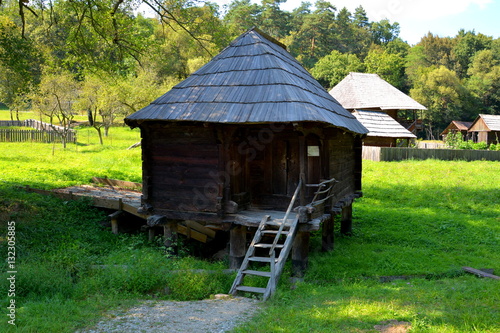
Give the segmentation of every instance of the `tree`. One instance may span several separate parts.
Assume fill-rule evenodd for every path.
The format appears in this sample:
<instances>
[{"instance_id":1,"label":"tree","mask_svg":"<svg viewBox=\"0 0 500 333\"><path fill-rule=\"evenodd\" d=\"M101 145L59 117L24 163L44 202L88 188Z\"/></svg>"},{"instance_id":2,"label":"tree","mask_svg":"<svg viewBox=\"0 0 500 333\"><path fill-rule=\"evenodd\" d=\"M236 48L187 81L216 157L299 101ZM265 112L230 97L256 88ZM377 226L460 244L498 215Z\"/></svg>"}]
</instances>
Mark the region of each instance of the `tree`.
<instances>
[{"instance_id":1,"label":"tree","mask_svg":"<svg viewBox=\"0 0 500 333\"><path fill-rule=\"evenodd\" d=\"M320 0L315 3L316 10L304 17L302 26L298 29L292 32L292 39L289 44L290 52L307 68L311 68L321 58L327 55L333 50L336 43L336 39L334 35L335 29L335 16L336 8L328 1Z\"/></svg>"},{"instance_id":2,"label":"tree","mask_svg":"<svg viewBox=\"0 0 500 333\"><path fill-rule=\"evenodd\" d=\"M34 45L31 41L24 39L19 35L17 26L9 17L0 15L0 101L10 107L12 121L14 117L13 112L18 109L20 105L25 104L20 102L29 91L32 85L37 83L39 79L40 63L39 56ZM18 115L16 111L16 119Z\"/></svg>"},{"instance_id":3,"label":"tree","mask_svg":"<svg viewBox=\"0 0 500 333\"><path fill-rule=\"evenodd\" d=\"M63 147L66 148L67 137L71 128L71 123L75 115L73 105L77 97L80 90L80 84L74 79L73 75L67 72L61 72L57 73L51 72L45 72L42 77L38 90L31 93L31 98L34 110L38 111L40 114L48 117L53 130L58 132L61 137ZM58 119L58 124L61 128L55 127L54 120Z\"/></svg>"},{"instance_id":4,"label":"tree","mask_svg":"<svg viewBox=\"0 0 500 333\"><path fill-rule=\"evenodd\" d=\"M106 132L112 124L115 117L113 113L112 103L113 97L110 93L110 89L111 85L106 76L90 74L85 77L81 91L75 104L75 108L87 111L90 125L97 131L100 144L103 145L102 127L106 127ZM98 115L101 119L100 123L98 120Z\"/></svg>"},{"instance_id":5,"label":"tree","mask_svg":"<svg viewBox=\"0 0 500 333\"><path fill-rule=\"evenodd\" d=\"M368 53L364 61L367 72L371 73L375 73L388 82L399 89L405 90L405 78L404 73L405 67L405 62L404 57L399 54L390 53L382 48L378 47L374 47Z\"/></svg>"},{"instance_id":6,"label":"tree","mask_svg":"<svg viewBox=\"0 0 500 333\"><path fill-rule=\"evenodd\" d=\"M386 18L378 22L371 22L371 29L372 39L374 43L379 44L386 44L395 39L399 37L400 29L399 23L396 22L392 24Z\"/></svg>"},{"instance_id":7,"label":"tree","mask_svg":"<svg viewBox=\"0 0 500 333\"><path fill-rule=\"evenodd\" d=\"M492 114L500 114L500 61L492 50L483 50L476 53L476 54L473 58L468 70L469 79L467 80L466 85L471 92L480 102L480 107L483 113Z\"/></svg>"},{"instance_id":8,"label":"tree","mask_svg":"<svg viewBox=\"0 0 500 333\"><path fill-rule=\"evenodd\" d=\"M370 24L367 14L365 10L362 6L358 6L355 10L353 17L353 23L357 26L361 28L369 28Z\"/></svg>"},{"instance_id":9,"label":"tree","mask_svg":"<svg viewBox=\"0 0 500 333\"><path fill-rule=\"evenodd\" d=\"M224 17L224 21L229 28L233 36L238 35L251 28L254 26L258 26L260 22L260 17L262 10L261 6L257 4L253 3L249 0L234 0L229 4L227 13Z\"/></svg>"},{"instance_id":10,"label":"tree","mask_svg":"<svg viewBox=\"0 0 500 333\"><path fill-rule=\"evenodd\" d=\"M467 77L467 72L471 61L474 55L479 51L490 48L492 44L492 38L479 33L478 35L473 31L465 32L462 28L459 32L456 38L456 42L452 50L453 57L456 61L455 66L455 70L458 74L461 79Z\"/></svg>"},{"instance_id":11,"label":"tree","mask_svg":"<svg viewBox=\"0 0 500 333\"><path fill-rule=\"evenodd\" d=\"M261 17L260 21L262 30L263 30L270 35L278 39L282 39L288 35L290 31L290 27L289 23L291 19L291 15L287 12L280 9L280 4L286 2L286 0L262 0L262 8Z\"/></svg>"},{"instance_id":12,"label":"tree","mask_svg":"<svg viewBox=\"0 0 500 333\"><path fill-rule=\"evenodd\" d=\"M347 76L351 72L364 72L364 66L356 55L352 54L343 54L335 50L328 55L320 59L312 69L311 74L324 86L330 88L334 86Z\"/></svg>"},{"instance_id":13,"label":"tree","mask_svg":"<svg viewBox=\"0 0 500 333\"><path fill-rule=\"evenodd\" d=\"M469 117L463 112L463 108L467 93L457 74L443 66L421 73L420 79L416 81L414 87L410 92L410 96L428 108L424 113L424 120L428 133L430 137L438 137L440 132L453 120L468 120Z\"/></svg>"}]
</instances>

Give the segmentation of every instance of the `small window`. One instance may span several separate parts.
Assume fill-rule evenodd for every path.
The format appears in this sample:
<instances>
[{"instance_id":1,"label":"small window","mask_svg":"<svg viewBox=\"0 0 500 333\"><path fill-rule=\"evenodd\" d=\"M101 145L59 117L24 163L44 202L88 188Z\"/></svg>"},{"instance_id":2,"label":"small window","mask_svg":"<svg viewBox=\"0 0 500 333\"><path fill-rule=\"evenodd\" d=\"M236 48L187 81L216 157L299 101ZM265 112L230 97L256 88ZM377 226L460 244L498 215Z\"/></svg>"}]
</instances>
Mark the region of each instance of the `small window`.
<instances>
[{"instance_id":1,"label":"small window","mask_svg":"<svg viewBox=\"0 0 500 333\"><path fill-rule=\"evenodd\" d=\"M307 149L307 156L310 157L319 157L320 155L320 153L319 146L308 146Z\"/></svg>"}]
</instances>

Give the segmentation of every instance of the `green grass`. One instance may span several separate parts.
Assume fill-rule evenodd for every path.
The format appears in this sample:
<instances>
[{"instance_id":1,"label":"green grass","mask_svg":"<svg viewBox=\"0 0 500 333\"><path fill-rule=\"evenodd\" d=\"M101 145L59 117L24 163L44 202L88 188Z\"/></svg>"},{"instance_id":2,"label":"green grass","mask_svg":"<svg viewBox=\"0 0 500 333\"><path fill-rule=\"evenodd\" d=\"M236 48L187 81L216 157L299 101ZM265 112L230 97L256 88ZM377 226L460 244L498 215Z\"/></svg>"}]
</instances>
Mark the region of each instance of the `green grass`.
<instances>
[{"instance_id":1,"label":"green grass","mask_svg":"<svg viewBox=\"0 0 500 333\"><path fill-rule=\"evenodd\" d=\"M31 143L0 143L0 165L2 169L0 176L0 183L21 186L27 185L44 189L56 188L89 183L92 177L102 177L141 182L141 148L126 150L129 146L140 141L140 134L138 129L131 130L127 127L116 127L111 129L108 137L104 139L104 145L99 145L96 131L91 128L85 127L78 129L78 144L69 144L65 150L61 144Z\"/></svg>"},{"instance_id":2,"label":"green grass","mask_svg":"<svg viewBox=\"0 0 500 333\"><path fill-rule=\"evenodd\" d=\"M354 203L353 236L343 237L338 234L338 220L334 252L320 253L320 234L312 235L310 265L303 281L293 288L288 281L290 267L286 268L277 294L252 321L238 328L237 332L376 332L373 327L383 321L393 319L410 322L413 332L500 332L500 286L496 280L480 279L462 272L460 267L491 268L500 273L500 162L468 162L428 161L364 162L363 187L364 197ZM126 308L145 298L198 299L229 290L232 276L173 272L201 268L221 271L227 264L205 262L190 257L174 258L166 254L160 246L148 243L144 234L113 235L103 223L106 214L89 206L86 202L67 202L18 190L15 186L26 185L42 188L52 188L89 183L93 175L140 182L141 168L140 149L125 149L139 140L139 131L123 127L112 129L103 146L99 145L95 129L79 128L79 144L63 149L60 144L22 143L0 143L0 227L6 231L6 221L16 221L18 268L17 292L19 332L70 332L98 321L105 312L118 308ZM383 283L378 278L387 276L403 276L409 279ZM2 231L0 252L6 257L5 235ZM7 290L6 275L0 275L0 289ZM12 329L2 319L0 331ZM5 295L0 304L5 310L8 300ZM2 272L7 271L3 260Z\"/></svg>"}]
</instances>

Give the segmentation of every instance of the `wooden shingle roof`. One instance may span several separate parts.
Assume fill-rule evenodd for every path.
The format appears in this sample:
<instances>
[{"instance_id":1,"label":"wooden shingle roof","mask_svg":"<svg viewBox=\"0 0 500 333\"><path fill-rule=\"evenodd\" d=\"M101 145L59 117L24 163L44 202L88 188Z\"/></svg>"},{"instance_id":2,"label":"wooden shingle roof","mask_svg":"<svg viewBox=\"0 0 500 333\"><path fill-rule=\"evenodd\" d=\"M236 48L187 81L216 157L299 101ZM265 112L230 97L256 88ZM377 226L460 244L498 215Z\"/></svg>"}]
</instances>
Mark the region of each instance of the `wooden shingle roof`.
<instances>
[{"instance_id":1,"label":"wooden shingle roof","mask_svg":"<svg viewBox=\"0 0 500 333\"><path fill-rule=\"evenodd\" d=\"M369 130L368 137L380 137L403 138L416 138L416 136L405 128L395 120L387 114L383 112L372 111L358 110L354 110L353 115Z\"/></svg>"},{"instance_id":2,"label":"wooden shingle roof","mask_svg":"<svg viewBox=\"0 0 500 333\"><path fill-rule=\"evenodd\" d=\"M331 89L329 93L345 108L349 110L360 109L400 110L426 110L426 107L417 102L381 78L376 74L359 73L351 72L344 79Z\"/></svg>"},{"instance_id":3,"label":"wooden shingle roof","mask_svg":"<svg viewBox=\"0 0 500 333\"><path fill-rule=\"evenodd\" d=\"M452 121L443 131L440 135L442 136L453 130L463 131L467 131L472 124L472 122L458 121Z\"/></svg>"},{"instance_id":4,"label":"wooden shingle roof","mask_svg":"<svg viewBox=\"0 0 500 333\"><path fill-rule=\"evenodd\" d=\"M254 28L241 35L219 54L197 71L148 106L127 117L124 121L131 126L136 126L144 121L194 121L220 123L251 123L296 122L310 121L326 123L359 134L366 134L367 130L324 89L285 49L281 44Z\"/></svg>"},{"instance_id":5,"label":"wooden shingle roof","mask_svg":"<svg viewBox=\"0 0 500 333\"><path fill-rule=\"evenodd\" d=\"M481 130L492 131L500 131L500 115L479 114L472 124L469 128L469 131L477 131L479 126L478 127L478 123L482 121L482 124L483 122L485 128Z\"/></svg>"}]
</instances>

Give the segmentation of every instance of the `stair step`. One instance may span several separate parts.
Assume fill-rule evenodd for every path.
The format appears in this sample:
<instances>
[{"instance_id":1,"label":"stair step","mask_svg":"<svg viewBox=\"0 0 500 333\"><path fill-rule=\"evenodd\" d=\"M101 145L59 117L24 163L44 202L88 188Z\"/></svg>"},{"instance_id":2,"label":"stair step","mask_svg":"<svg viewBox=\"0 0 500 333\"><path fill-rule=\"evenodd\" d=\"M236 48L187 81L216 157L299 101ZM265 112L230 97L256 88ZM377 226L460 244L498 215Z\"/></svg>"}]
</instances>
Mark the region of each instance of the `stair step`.
<instances>
[{"instance_id":1,"label":"stair step","mask_svg":"<svg viewBox=\"0 0 500 333\"><path fill-rule=\"evenodd\" d=\"M260 293L264 294L266 292L266 288L251 287L247 286L239 286L235 289L239 291L249 292Z\"/></svg>"},{"instance_id":2,"label":"stair step","mask_svg":"<svg viewBox=\"0 0 500 333\"><path fill-rule=\"evenodd\" d=\"M275 234L275 236L278 232L278 230L263 230L262 233L269 234ZM286 235L290 232L287 231L282 231L281 234Z\"/></svg>"},{"instance_id":3,"label":"stair step","mask_svg":"<svg viewBox=\"0 0 500 333\"><path fill-rule=\"evenodd\" d=\"M272 258L268 257L258 257L252 256L254 257L249 257L248 260L258 262L265 262L270 263L272 262ZM277 260L276 258L275 261Z\"/></svg>"},{"instance_id":4,"label":"stair step","mask_svg":"<svg viewBox=\"0 0 500 333\"><path fill-rule=\"evenodd\" d=\"M271 248L272 246L272 244L262 243L261 243L254 244L254 247L259 248ZM276 247L274 248L278 249L282 249L284 245L282 244L278 244L274 246Z\"/></svg>"},{"instance_id":5,"label":"stair step","mask_svg":"<svg viewBox=\"0 0 500 333\"><path fill-rule=\"evenodd\" d=\"M250 270L244 270L243 273L244 274L260 276L265 277L271 277L271 272L262 271Z\"/></svg>"},{"instance_id":6,"label":"stair step","mask_svg":"<svg viewBox=\"0 0 500 333\"><path fill-rule=\"evenodd\" d=\"M266 222L266 225L275 226L281 226L282 224L283 223L279 220L273 220L275 221L270 221ZM286 223L285 222L284 227L288 227L288 228L292 226L292 224L290 223Z\"/></svg>"}]
</instances>

